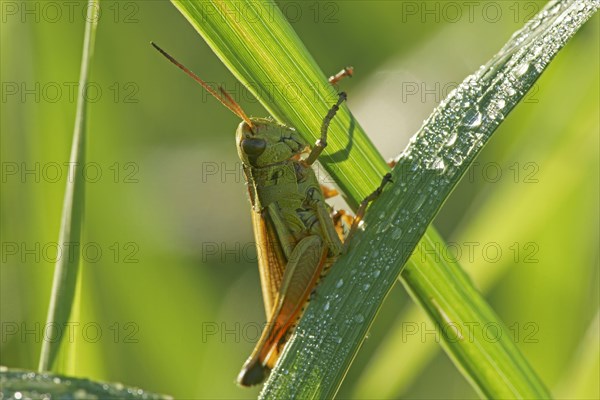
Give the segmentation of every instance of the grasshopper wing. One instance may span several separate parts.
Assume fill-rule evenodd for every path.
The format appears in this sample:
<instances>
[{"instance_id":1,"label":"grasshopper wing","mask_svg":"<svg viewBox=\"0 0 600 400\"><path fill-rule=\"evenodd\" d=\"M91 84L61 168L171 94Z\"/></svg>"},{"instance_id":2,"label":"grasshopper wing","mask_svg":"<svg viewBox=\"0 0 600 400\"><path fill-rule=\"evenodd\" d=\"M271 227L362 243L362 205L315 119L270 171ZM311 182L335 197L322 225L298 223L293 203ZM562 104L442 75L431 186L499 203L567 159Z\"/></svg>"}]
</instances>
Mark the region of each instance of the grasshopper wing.
<instances>
[{"instance_id":1,"label":"grasshopper wing","mask_svg":"<svg viewBox=\"0 0 600 400\"><path fill-rule=\"evenodd\" d=\"M252 209L252 216L254 235L256 241L257 255L264 305L267 318L270 316L275 305L275 300L280 288L284 273L284 269L287 261L276 236L276 232L266 212L257 212Z\"/></svg>"},{"instance_id":2,"label":"grasshopper wing","mask_svg":"<svg viewBox=\"0 0 600 400\"><path fill-rule=\"evenodd\" d=\"M327 259L327 249L319 236L311 235L301 240L293 250L290 258L285 268L284 274L279 291L275 299L274 308L269 316L267 324L253 352L238 376L238 383L245 386L253 385L262 382L278 358L281 345L301 314L320 276Z\"/></svg>"}]
</instances>

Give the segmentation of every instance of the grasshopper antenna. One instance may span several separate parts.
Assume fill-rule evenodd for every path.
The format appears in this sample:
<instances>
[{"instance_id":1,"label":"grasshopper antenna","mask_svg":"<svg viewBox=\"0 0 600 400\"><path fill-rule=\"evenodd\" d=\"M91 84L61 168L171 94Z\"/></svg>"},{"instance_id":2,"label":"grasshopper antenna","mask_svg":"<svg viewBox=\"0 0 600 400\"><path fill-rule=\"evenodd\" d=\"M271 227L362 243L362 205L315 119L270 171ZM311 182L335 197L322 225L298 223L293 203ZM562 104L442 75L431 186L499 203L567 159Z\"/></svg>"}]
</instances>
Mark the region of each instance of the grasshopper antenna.
<instances>
[{"instance_id":1,"label":"grasshopper antenna","mask_svg":"<svg viewBox=\"0 0 600 400\"><path fill-rule=\"evenodd\" d=\"M252 128L253 126L251 122L237 102L232 98L230 94L225 91L221 86L219 86L219 90L222 97L221 100L223 101L227 101L229 105L230 103L231 108L229 109L235 110L234 113L235 113L239 116Z\"/></svg>"},{"instance_id":2,"label":"grasshopper antenna","mask_svg":"<svg viewBox=\"0 0 600 400\"><path fill-rule=\"evenodd\" d=\"M244 112L237 102L221 87L219 86L220 94L213 89L204 81L194 73L161 48L155 43L151 41L151 45L157 50L166 58L198 83L215 98L236 115L249 125L251 129L254 127L249 117Z\"/></svg>"}]
</instances>

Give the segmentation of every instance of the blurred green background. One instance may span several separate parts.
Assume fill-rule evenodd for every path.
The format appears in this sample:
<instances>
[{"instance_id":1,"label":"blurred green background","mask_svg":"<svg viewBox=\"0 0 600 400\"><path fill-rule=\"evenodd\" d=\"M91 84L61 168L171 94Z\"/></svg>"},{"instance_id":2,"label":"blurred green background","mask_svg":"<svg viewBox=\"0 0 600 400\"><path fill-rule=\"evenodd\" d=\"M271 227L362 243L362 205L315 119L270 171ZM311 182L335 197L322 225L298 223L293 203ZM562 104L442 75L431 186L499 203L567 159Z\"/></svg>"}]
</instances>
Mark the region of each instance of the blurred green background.
<instances>
[{"instance_id":1,"label":"blurred green background","mask_svg":"<svg viewBox=\"0 0 600 400\"><path fill-rule=\"evenodd\" d=\"M259 389L238 389L233 380L258 337L264 320L246 192L233 141L238 119L154 51L148 43L153 39L209 82L222 85L253 116L265 116L265 111L222 65L183 17L166 1L103 1L89 88L86 206L78 324L67 330L77 346L73 374L97 380L116 381L187 399L254 398ZM441 253L459 259L508 326L517 344L557 398L599 398L598 244L599 240L599 23L597 15L570 42L503 125L441 210L435 224L451 245ZM85 3L21 1L2 1L1 50L2 111L1 126L2 187L0 232L2 236L0 364L16 368L37 369L49 299L75 111L75 86L78 82L84 24ZM346 65L354 65L356 76L340 85L349 95L349 107L387 158L399 154L433 108L459 82L495 54L515 30L543 6L541 1L436 2L432 1L285 1L277 2L325 72L333 74ZM475 393L438 346L439 339L399 285L387 299L340 392L339 398L476 398Z\"/></svg>"}]
</instances>

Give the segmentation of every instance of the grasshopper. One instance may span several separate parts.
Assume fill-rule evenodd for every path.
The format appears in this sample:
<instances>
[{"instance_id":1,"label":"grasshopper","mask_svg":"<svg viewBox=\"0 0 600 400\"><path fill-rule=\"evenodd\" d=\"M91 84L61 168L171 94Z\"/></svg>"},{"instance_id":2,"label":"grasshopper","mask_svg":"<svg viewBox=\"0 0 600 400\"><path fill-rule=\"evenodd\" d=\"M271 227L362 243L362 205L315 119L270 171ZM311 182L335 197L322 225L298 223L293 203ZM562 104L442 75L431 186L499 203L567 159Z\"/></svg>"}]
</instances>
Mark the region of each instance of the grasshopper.
<instances>
[{"instance_id":1,"label":"grasshopper","mask_svg":"<svg viewBox=\"0 0 600 400\"><path fill-rule=\"evenodd\" d=\"M336 195L337 191L321 187L311 166L318 158L327 145L326 141L329 124L346 98L346 94L342 92L325 117L321 127L321 137L312 148L294 129L278 123L269 118L249 118L238 104L221 87L219 94L196 75L155 44L151 44L171 62L181 69L242 120L236 131L236 148L242 164L252 210L252 220L256 244L264 305L268 321L255 348L238 375L237 382L244 387L261 383L272 369L318 282L344 250L342 226L350 218L342 212L332 213L324 199ZM385 184L391 180L391 175L387 173L378 189L362 202L355 218L351 220L349 236L355 231L369 203L380 194ZM333 85L344 77L352 75L352 69L347 68L329 79Z\"/></svg>"}]
</instances>

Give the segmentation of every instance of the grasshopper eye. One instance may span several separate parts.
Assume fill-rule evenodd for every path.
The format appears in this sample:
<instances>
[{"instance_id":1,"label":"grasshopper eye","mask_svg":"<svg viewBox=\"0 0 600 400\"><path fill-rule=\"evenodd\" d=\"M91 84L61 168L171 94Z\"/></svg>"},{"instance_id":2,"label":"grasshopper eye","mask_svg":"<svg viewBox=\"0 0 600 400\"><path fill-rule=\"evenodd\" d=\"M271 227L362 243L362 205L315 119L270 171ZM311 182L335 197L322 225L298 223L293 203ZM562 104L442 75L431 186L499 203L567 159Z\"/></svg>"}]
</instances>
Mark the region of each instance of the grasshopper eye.
<instances>
[{"instance_id":1,"label":"grasshopper eye","mask_svg":"<svg viewBox=\"0 0 600 400\"><path fill-rule=\"evenodd\" d=\"M264 139L252 138L246 138L241 141L241 147L245 154L249 156L258 157L263 153L266 148L266 142Z\"/></svg>"}]
</instances>

